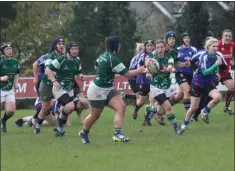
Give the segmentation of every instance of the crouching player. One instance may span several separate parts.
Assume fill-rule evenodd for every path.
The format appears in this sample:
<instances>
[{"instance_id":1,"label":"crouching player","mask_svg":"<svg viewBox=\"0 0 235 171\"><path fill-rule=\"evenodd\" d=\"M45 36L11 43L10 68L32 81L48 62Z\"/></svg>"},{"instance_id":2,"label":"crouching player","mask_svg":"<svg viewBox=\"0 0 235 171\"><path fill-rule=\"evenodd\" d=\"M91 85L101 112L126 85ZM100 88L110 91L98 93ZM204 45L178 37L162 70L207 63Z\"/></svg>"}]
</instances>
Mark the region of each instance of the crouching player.
<instances>
[{"instance_id":1,"label":"crouching player","mask_svg":"<svg viewBox=\"0 0 235 171\"><path fill-rule=\"evenodd\" d=\"M81 124L82 123L83 125L83 119L81 114L84 109L88 109L89 108L89 104L88 100L87 100L82 92L81 93L79 88L74 88L74 93L75 95L73 100L75 108L74 107L74 111L76 111L78 118ZM57 101L56 99L53 105L53 114L58 115L59 115L60 111L60 107L61 107L60 103L58 103L58 99ZM68 118L67 123L67 125L70 125L71 120L70 122L68 122L69 120ZM76 87L78 86L77 83L75 83ZM70 114L69 118L70 116L71 116Z\"/></svg>"},{"instance_id":2,"label":"crouching player","mask_svg":"<svg viewBox=\"0 0 235 171\"><path fill-rule=\"evenodd\" d=\"M74 93L73 88L74 86L75 76L78 76L81 72L81 68L80 61L77 57L76 59L78 45L76 43L72 42L66 46L66 55L61 56L54 60L53 61L45 71L45 73L52 82L53 83L53 87L52 89L53 95L58 101L62 106L61 107L60 113L56 118L56 127L55 131L57 136L61 135L62 136L63 136L65 132L63 128L63 127L66 123L69 115L73 112L75 107L73 101ZM57 73L55 77L53 72Z\"/></svg>"},{"instance_id":3,"label":"crouching player","mask_svg":"<svg viewBox=\"0 0 235 171\"><path fill-rule=\"evenodd\" d=\"M26 116L22 118L16 120L15 123L18 127L22 127L24 123L29 124L27 125L31 127L32 125L32 120L34 115L31 116ZM54 126L55 120L54 115L53 117L52 112L50 112L49 115L48 114L42 124L43 125L49 125L47 124ZM34 107L36 111L36 113L37 115L40 111L42 107L42 102L40 98L38 98L35 100ZM50 102L53 103L53 100Z\"/></svg>"},{"instance_id":4,"label":"crouching player","mask_svg":"<svg viewBox=\"0 0 235 171\"><path fill-rule=\"evenodd\" d=\"M147 75L146 76L151 78L151 83L150 90L153 98L157 101L159 105L160 111L165 111L166 114L168 119L172 124L173 128L177 134L179 128L174 113L173 115L172 107L170 103L166 94L168 90L169 91L171 84L170 74L173 68L174 63L174 59L168 54L167 56L165 53L165 42L162 40L157 40L155 43L156 50L156 54L154 56L153 54L149 55L149 58L153 58L157 60L159 62L160 68L161 70L157 73L153 74L147 73ZM147 57L146 63L148 63L148 59ZM148 117L144 118L147 119Z\"/></svg>"}]
</instances>

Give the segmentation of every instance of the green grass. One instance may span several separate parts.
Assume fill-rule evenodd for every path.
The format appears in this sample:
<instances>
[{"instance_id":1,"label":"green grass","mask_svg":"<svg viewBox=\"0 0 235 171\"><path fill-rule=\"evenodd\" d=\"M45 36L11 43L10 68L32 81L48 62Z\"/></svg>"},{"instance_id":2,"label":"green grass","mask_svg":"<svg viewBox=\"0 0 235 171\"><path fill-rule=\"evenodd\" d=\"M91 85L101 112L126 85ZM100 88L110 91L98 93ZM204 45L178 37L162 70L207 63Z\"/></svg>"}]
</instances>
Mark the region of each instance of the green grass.
<instances>
[{"instance_id":1,"label":"green grass","mask_svg":"<svg viewBox=\"0 0 235 171\"><path fill-rule=\"evenodd\" d=\"M72 125L66 128L66 136L62 137L55 137L50 127L42 128L40 135L34 135L31 128L26 127L18 128L14 125L14 121L19 117L32 114L34 110L18 110L14 118L9 120L8 125L8 133L1 135L1 171L77 171L81 170L90 171L183 171L234 171L234 117L223 114L223 102L212 111L211 117L211 123L208 125L204 124L201 120L197 123L192 123L187 131L181 137L175 134L169 122L168 121L166 126L161 126L153 119L153 127L145 127L141 133L141 122L143 117L141 116L136 120L132 120L131 115L132 107L128 107L124 127L123 127L125 134L131 138L131 142L124 144L112 143L113 123L113 118L114 112L106 108L101 118L94 126L90 134L91 145L82 145L78 136L78 132L81 126L76 119L75 113L73 116ZM183 104L174 106L175 115L181 124L184 118ZM138 114L142 114L145 108L142 108ZM84 111L86 116L89 111Z\"/></svg>"}]
</instances>

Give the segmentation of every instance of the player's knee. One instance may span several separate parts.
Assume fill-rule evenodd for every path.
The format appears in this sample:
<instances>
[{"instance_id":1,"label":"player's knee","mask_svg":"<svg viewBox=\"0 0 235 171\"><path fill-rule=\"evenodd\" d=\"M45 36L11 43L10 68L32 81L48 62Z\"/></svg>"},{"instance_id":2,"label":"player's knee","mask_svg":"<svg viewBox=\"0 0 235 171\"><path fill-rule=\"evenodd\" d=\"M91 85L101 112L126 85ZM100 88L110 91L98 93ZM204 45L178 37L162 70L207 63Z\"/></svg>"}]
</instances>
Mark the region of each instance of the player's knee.
<instances>
[{"instance_id":1,"label":"player's knee","mask_svg":"<svg viewBox=\"0 0 235 171\"><path fill-rule=\"evenodd\" d=\"M234 93L235 92L235 88L234 87L230 87L228 90Z\"/></svg>"},{"instance_id":2,"label":"player's knee","mask_svg":"<svg viewBox=\"0 0 235 171\"><path fill-rule=\"evenodd\" d=\"M170 104L169 105L165 105L164 108L166 113L172 113L172 108Z\"/></svg>"},{"instance_id":3,"label":"player's knee","mask_svg":"<svg viewBox=\"0 0 235 171\"><path fill-rule=\"evenodd\" d=\"M117 113L124 115L126 111L126 107L125 104L120 104L117 110Z\"/></svg>"},{"instance_id":4,"label":"player's knee","mask_svg":"<svg viewBox=\"0 0 235 171\"><path fill-rule=\"evenodd\" d=\"M49 110L50 110L51 105L50 102L43 102L41 108L41 110L45 113Z\"/></svg>"},{"instance_id":5,"label":"player's knee","mask_svg":"<svg viewBox=\"0 0 235 171\"><path fill-rule=\"evenodd\" d=\"M89 101L88 100L84 98L85 99L80 100L80 102L82 106L83 109L88 109L89 107Z\"/></svg>"},{"instance_id":6,"label":"player's knee","mask_svg":"<svg viewBox=\"0 0 235 171\"><path fill-rule=\"evenodd\" d=\"M69 114L73 112L75 107L73 102L68 102L70 103L66 104L65 109L66 107L66 113Z\"/></svg>"},{"instance_id":7,"label":"player's knee","mask_svg":"<svg viewBox=\"0 0 235 171\"><path fill-rule=\"evenodd\" d=\"M217 103L221 101L222 99L222 95L220 93L216 93L213 98L213 100Z\"/></svg>"},{"instance_id":8,"label":"player's knee","mask_svg":"<svg viewBox=\"0 0 235 171\"><path fill-rule=\"evenodd\" d=\"M190 106L190 109L192 113L195 113L197 111L198 107L194 106Z\"/></svg>"},{"instance_id":9,"label":"player's knee","mask_svg":"<svg viewBox=\"0 0 235 171\"><path fill-rule=\"evenodd\" d=\"M167 99L162 105L166 113L172 113L173 111L172 112L172 107L169 101Z\"/></svg>"}]
</instances>

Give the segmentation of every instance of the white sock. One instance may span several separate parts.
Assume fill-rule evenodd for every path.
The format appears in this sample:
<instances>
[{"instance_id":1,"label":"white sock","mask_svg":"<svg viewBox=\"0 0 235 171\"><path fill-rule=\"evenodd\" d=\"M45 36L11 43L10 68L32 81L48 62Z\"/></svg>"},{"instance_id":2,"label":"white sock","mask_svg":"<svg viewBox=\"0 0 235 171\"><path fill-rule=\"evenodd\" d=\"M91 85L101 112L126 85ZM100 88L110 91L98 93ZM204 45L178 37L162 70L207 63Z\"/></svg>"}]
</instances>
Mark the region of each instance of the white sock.
<instances>
[{"instance_id":1,"label":"white sock","mask_svg":"<svg viewBox=\"0 0 235 171\"><path fill-rule=\"evenodd\" d=\"M23 117L23 121L26 122L30 122L32 120L33 116L26 116L28 117Z\"/></svg>"}]
</instances>

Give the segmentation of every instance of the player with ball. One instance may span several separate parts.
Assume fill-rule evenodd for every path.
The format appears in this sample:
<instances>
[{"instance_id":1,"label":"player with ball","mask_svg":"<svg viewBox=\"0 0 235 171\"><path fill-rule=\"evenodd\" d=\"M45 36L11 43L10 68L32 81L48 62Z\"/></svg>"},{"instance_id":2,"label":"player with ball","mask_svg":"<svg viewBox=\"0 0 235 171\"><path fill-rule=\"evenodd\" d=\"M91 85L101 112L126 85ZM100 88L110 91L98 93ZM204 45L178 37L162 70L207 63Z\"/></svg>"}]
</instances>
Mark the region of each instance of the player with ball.
<instances>
[{"instance_id":1,"label":"player with ball","mask_svg":"<svg viewBox=\"0 0 235 171\"><path fill-rule=\"evenodd\" d=\"M159 111L161 114L166 113L168 119L171 123L174 129L177 134L181 131L177 123L177 121L173 112L172 107L168 99L169 99L167 91L168 92L169 91L171 84L170 74L173 68L174 62L174 58L170 55L165 53L165 48L166 46L164 41L162 40L157 40L155 43L155 48L156 53L154 54L150 54L146 60L146 67L148 68L149 72L146 76L152 80L151 82L150 91L152 95L152 97L156 100L159 105ZM148 120L148 117L144 118ZM154 108L154 106L151 107Z\"/></svg>"}]
</instances>

